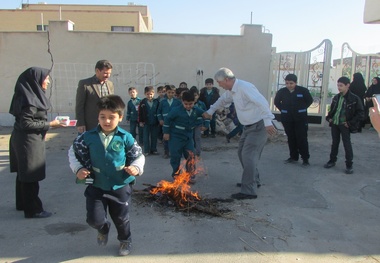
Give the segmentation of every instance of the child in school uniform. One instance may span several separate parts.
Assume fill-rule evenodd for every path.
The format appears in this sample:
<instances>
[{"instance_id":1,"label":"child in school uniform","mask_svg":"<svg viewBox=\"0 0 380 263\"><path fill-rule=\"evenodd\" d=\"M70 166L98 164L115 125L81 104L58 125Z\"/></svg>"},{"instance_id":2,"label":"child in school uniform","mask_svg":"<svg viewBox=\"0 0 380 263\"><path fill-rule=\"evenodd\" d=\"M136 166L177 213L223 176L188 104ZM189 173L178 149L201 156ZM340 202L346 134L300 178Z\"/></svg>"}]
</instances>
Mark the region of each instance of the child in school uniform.
<instances>
[{"instance_id":1,"label":"child in school uniform","mask_svg":"<svg viewBox=\"0 0 380 263\"><path fill-rule=\"evenodd\" d=\"M200 156L201 154L201 129L202 125L199 125L194 128L194 140L195 152L197 156ZM194 86L190 88L190 90L194 95L195 102L194 106L206 111L206 106L203 102L199 100L199 90Z\"/></svg>"},{"instance_id":2,"label":"child in school uniform","mask_svg":"<svg viewBox=\"0 0 380 263\"><path fill-rule=\"evenodd\" d=\"M182 104L174 108L169 112L164 121L163 132L164 130L164 140L169 141L170 161L172 168L172 176L173 178L179 174L180 163L182 154L186 160L186 168L187 172L193 175L195 171L194 162L194 153L193 128L204 123L205 127L200 128L204 131L209 125L209 120L205 120L201 117L204 111L199 108L194 106L195 101L193 93L186 91L182 93Z\"/></svg>"},{"instance_id":3,"label":"child in school uniform","mask_svg":"<svg viewBox=\"0 0 380 263\"><path fill-rule=\"evenodd\" d=\"M166 94L167 98L161 101L160 106L159 104L157 116L161 127L159 128L162 128L164 124L164 120L165 118L171 110L171 109L181 105L181 101L175 98L174 99L175 89L170 85L166 85ZM169 158L169 150L168 141L163 140L164 148L164 158L167 159Z\"/></svg>"},{"instance_id":4,"label":"child in school uniform","mask_svg":"<svg viewBox=\"0 0 380 263\"><path fill-rule=\"evenodd\" d=\"M154 98L154 88L151 86L147 86L144 90L145 98L141 101L139 105L138 112L139 117L138 119L140 127L143 127L143 141L144 155L146 156L150 154L154 155L158 155L157 148L158 130L159 128L157 116L157 112L159 104L159 100Z\"/></svg>"},{"instance_id":5,"label":"child in school uniform","mask_svg":"<svg viewBox=\"0 0 380 263\"><path fill-rule=\"evenodd\" d=\"M139 145L143 145L143 128L139 126L138 119L138 108L140 101L141 103L141 98L138 97L138 92L136 88L134 87L130 87L128 91L131 99L128 101L127 108L127 114L126 119L130 124L130 132L135 139L137 140L136 135L137 137L136 129L138 132L138 141Z\"/></svg>"},{"instance_id":6,"label":"child in school uniform","mask_svg":"<svg viewBox=\"0 0 380 263\"><path fill-rule=\"evenodd\" d=\"M122 121L125 108L125 104L119 96L115 95L111 95L101 98L98 104L99 113L98 117L99 125L95 128L79 135L75 140L69 151L69 157L70 167L76 175L77 179L84 180L89 177L93 178L92 183L88 185L85 191L87 215L87 223L92 227L98 230L97 241L98 245L103 246L107 244L111 224L107 217L107 208L111 218L114 223L118 233L117 237L120 242L119 251L119 256L126 256L131 252L132 244L129 216L130 203L132 191L131 183L133 184L136 176L142 175L145 162L145 158L140 147L130 133L119 127L118 124Z\"/></svg>"},{"instance_id":7,"label":"child in school uniform","mask_svg":"<svg viewBox=\"0 0 380 263\"><path fill-rule=\"evenodd\" d=\"M160 104L165 98L166 100L166 86L158 86L157 88L157 92L158 96L157 98ZM158 139L162 144L163 138L163 133L162 128L160 125L158 128Z\"/></svg>"}]
</instances>

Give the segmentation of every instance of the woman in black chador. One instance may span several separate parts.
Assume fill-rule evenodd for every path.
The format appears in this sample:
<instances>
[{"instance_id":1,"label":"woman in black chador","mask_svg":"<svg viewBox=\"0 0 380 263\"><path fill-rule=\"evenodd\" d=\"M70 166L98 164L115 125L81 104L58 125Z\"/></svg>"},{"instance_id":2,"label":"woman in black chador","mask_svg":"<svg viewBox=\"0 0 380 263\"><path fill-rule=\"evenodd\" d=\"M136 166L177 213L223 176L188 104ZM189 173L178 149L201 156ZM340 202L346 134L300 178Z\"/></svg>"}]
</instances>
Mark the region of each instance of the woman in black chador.
<instances>
[{"instance_id":1,"label":"woman in black chador","mask_svg":"<svg viewBox=\"0 0 380 263\"><path fill-rule=\"evenodd\" d=\"M49 84L49 70L44 68L32 67L23 72L17 80L9 112L15 116L14 128L11 135L9 149L11 172L17 172L16 185L16 209L24 211L25 218L46 218L53 214L44 210L39 196L39 182L45 178L45 136L50 127L64 127L58 120L47 122L47 112L50 108L50 102L46 96L45 92Z\"/></svg>"},{"instance_id":2,"label":"woman in black chador","mask_svg":"<svg viewBox=\"0 0 380 263\"><path fill-rule=\"evenodd\" d=\"M367 90L363 76L361 73L358 72L353 74L353 79L351 83L350 84L349 90L354 94L360 98L363 104L364 104L364 99L366 91ZM364 120L362 121L361 121L359 125L358 132L361 132L362 128L365 124Z\"/></svg>"}]
</instances>

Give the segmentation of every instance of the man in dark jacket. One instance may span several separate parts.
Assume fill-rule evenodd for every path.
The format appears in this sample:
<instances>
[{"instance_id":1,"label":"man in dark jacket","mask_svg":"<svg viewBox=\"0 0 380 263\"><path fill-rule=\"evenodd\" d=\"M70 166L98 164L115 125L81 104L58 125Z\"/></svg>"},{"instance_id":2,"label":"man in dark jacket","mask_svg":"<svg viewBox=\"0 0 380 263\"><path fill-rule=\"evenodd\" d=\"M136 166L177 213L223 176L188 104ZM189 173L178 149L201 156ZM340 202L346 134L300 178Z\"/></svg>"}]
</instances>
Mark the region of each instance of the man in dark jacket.
<instances>
[{"instance_id":1,"label":"man in dark jacket","mask_svg":"<svg viewBox=\"0 0 380 263\"><path fill-rule=\"evenodd\" d=\"M114 93L114 87L113 83L109 80L112 70L112 65L109 61L105 60L101 60L96 63L95 68L95 75L89 78L85 79L79 81L77 90L76 95L76 103L75 110L77 122L77 129L79 133L95 128L98 124L98 114L97 103L101 100L99 99L103 97Z\"/></svg>"},{"instance_id":2,"label":"man in dark jacket","mask_svg":"<svg viewBox=\"0 0 380 263\"><path fill-rule=\"evenodd\" d=\"M307 133L308 129L307 108L313 103L313 99L308 89L297 85L297 76L293 74L288 74L285 79L286 86L278 91L275 97L274 102L275 106L281 111L281 120L288 138L288 144L290 156L284 163L293 163L298 161L300 154L303 161L303 166L309 166L309 154Z\"/></svg>"},{"instance_id":3,"label":"man in dark jacket","mask_svg":"<svg viewBox=\"0 0 380 263\"><path fill-rule=\"evenodd\" d=\"M342 137L343 145L345 150L346 168L346 174L353 174L353 152L350 137L350 132L357 132L361 121L364 119L364 111L362 99L355 95L349 90L350 84L350 80L346 77L342 77L338 79L338 89L340 93L335 96L332 101L331 106L326 119L330 124L331 127L332 143L330 155L330 160L323 166L326 168L331 168L336 164L340 140L340 136Z\"/></svg>"},{"instance_id":4,"label":"man in dark jacket","mask_svg":"<svg viewBox=\"0 0 380 263\"><path fill-rule=\"evenodd\" d=\"M208 77L205 81L205 83L206 87L202 88L200 92L199 100L205 103L207 111L209 108L210 110L210 106L216 102L219 98L220 97L219 93L219 89L215 87L213 87L213 79ZM213 138L215 138L216 128L216 118L215 113L214 113L210 122L211 136ZM208 137L209 135L209 129L205 130L207 131L204 131L203 137Z\"/></svg>"}]
</instances>

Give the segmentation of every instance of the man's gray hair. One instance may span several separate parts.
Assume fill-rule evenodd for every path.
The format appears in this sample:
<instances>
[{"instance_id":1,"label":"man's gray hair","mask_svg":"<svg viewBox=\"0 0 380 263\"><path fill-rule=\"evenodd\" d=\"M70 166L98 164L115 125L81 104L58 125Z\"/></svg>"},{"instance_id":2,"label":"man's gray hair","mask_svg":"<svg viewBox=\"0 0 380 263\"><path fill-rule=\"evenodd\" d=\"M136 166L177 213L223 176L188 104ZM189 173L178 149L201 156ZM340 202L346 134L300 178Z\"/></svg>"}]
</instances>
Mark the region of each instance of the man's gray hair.
<instances>
[{"instance_id":1,"label":"man's gray hair","mask_svg":"<svg viewBox=\"0 0 380 263\"><path fill-rule=\"evenodd\" d=\"M230 79L235 79L234 73L229 69L227 68L220 68L215 74L214 79L217 81L222 81L227 78Z\"/></svg>"}]
</instances>

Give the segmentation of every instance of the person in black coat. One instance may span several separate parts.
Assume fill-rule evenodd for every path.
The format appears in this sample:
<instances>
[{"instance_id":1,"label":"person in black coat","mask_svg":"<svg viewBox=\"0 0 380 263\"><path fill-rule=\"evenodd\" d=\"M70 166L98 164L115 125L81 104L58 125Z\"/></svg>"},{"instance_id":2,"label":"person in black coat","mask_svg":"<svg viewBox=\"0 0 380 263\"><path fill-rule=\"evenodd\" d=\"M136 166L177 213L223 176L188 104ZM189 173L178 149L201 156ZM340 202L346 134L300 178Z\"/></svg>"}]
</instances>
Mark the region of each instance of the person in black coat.
<instances>
[{"instance_id":1,"label":"person in black coat","mask_svg":"<svg viewBox=\"0 0 380 263\"><path fill-rule=\"evenodd\" d=\"M367 90L363 76L361 73L358 72L353 74L353 79L351 83L350 84L349 88L352 93L356 95L362 100L362 104L364 104L364 102L365 94ZM364 120L362 121L361 121L359 126L358 128L358 132L361 132L365 124Z\"/></svg>"},{"instance_id":2,"label":"person in black coat","mask_svg":"<svg viewBox=\"0 0 380 263\"><path fill-rule=\"evenodd\" d=\"M380 94L380 79L379 77L375 77L372 79L372 83L371 85L366 92L364 97L365 101L365 114L366 118L365 123L370 123L369 114L369 108L374 107L373 100L372 102L372 97L377 94ZM371 125L372 127L372 124Z\"/></svg>"},{"instance_id":3,"label":"person in black coat","mask_svg":"<svg viewBox=\"0 0 380 263\"><path fill-rule=\"evenodd\" d=\"M350 80L346 77L340 77L337 82L338 89L340 93L334 96L326 119L331 127L332 143L329 161L323 166L326 168L331 168L336 164L340 140L341 136L345 152L346 166L346 174L353 174L353 152L350 137L350 133L354 133L358 131L361 121L364 120L364 111L362 99L357 96L349 89L350 85Z\"/></svg>"},{"instance_id":4,"label":"person in black coat","mask_svg":"<svg viewBox=\"0 0 380 263\"><path fill-rule=\"evenodd\" d=\"M285 132L288 138L288 144L290 156L284 163L293 163L298 161L300 154L303 161L303 166L309 166L309 151L307 133L308 129L307 108L313 103L313 99L308 89L297 85L297 76L293 74L288 74L285 79L286 86L278 91L274 99L274 103L281 113L281 122L284 126Z\"/></svg>"},{"instance_id":5,"label":"person in black coat","mask_svg":"<svg viewBox=\"0 0 380 263\"><path fill-rule=\"evenodd\" d=\"M46 96L45 93L49 83L49 70L44 68L32 67L24 71L19 77L16 83L14 93L9 111L15 118L14 128L11 135L9 148L10 164L10 170L17 173L16 182L16 209L24 211L25 218L46 218L53 214L44 210L42 203L39 197L39 182L46 177L45 170L46 163L45 158L45 136L50 127L63 127L59 120L47 122L47 112L51 107L50 102Z\"/></svg>"}]
</instances>

